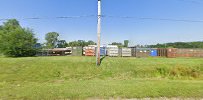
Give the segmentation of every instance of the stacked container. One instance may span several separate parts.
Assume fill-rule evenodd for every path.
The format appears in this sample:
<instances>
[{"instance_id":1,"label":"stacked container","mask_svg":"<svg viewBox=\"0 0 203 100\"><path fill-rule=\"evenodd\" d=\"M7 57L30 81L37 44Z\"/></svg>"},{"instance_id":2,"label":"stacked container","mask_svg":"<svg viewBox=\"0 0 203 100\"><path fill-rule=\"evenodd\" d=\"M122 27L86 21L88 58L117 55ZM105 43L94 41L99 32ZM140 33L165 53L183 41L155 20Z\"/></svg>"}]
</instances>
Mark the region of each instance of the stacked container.
<instances>
[{"instance_id":1,"label":"stacked container","mask_svg":"<svg viewBox=\"0 0 203 100\"><path fill-rule=\"evenodd\" d=\"M95 56L96 53L95 52L96 45L90 45L83 48L83 51L84 49L83 55L88 56Z\"/></svg>"},{"instance_id":2,"label":"stacked container","mask_svg":"<svg viewBox=\"0 0 203 100\"><path fill-rule=\"evenodd\" d=\"M149 57L151 52L152 51L148 48L136 48L136 57Z\"/></svg>"},{"instance_id":3,"label":"stacked container","mask_svg":"<svg viewBox=\"0 0 203 100\"><path fill-rule=\"evenodd\" d=\"M169 50L168 48L168 53L167 57L172 57L170 58L179 57L203 57L203 49L190 49L186 48L188 49L184 48L178 48L180 49L174 48L170 48Z\"/></svg>"},{"instance_id":4,"label":"stacked container","mask_svg":"<svg viewBox=\"0 0 203 100\"><path fill-rule=\"evenodd\" d=\"M167 51L167 57L170 58L175 58L177 54L177 49L175 48L168 48Z\"/></svg>"},{"instance_id":5,"label":"stacked container","mask_svg":"<svg viewBox=\"0 0 203 100\"><path fill-rule=\"evenodd\" d=\"M157 56L162 57L166 57L167 55L167 49L165 48L158 48L157 51Z\"/></svg>"},{"instance_id":6,"label":"stacked container","mask_svg":"<svg viewBox=\"0 0 203 100\"><path fill-rule=\"evenodd\" d=\"M86 49L85 52L85 56L95 56L95 50L93 49Z\"/></svg>"},{"instance_id":7,"label":"stacked container","mask_svg":"<svg viewBox=\"0 0 203 100\"><path fill-rule=\"evenodd\" d=\"M151 51L150 56L155 57L159 56L158 55L158 53L157 49L151 49Z\"/></svg>"},{"instance_id":8,"label":"stacked container","mask_svg":"<svg viewBox=\"0 0 203 100\"><path fill-rule=\"evenodd\" d=\"M132 57L136 57L136 47L131 47L131 51Z\"/></svg>"},{"instance_id":9,"label":"stacked container","mask_svg":"<svg viewBox=\"0 0 203 100\"><path fill-rule=\"evenodd\" d=\"M203 49L194 49L193 54L194 52L194 57L203 57Z\"/></svg>"},{"instance_id":10,"label":"stacked container","mask_svg":"<svg viewBox=\"0 0 203 100\"><path fill-rule=\"evenodd\" d=\"M83 52L83 48L81 47L72 47L72 55L75 56L82 56Z\"/></svg>"},{"instance_id":11,"label":"stacked container","mask_svg":"<svg viewBox=\"0 0 203 100\"><path fill-rule=\"evenodd\" d=\"M203 57L203 49L190 49L186 48L188 49L184 48L169 48L165 49L158 49L158 56L166 57L170 58L181 57Z\"/></svg>"},{"instance_id":12,"label":"stacked container","mask_svg":"<svg viewBox=\"0 0 203 100\"><path fill-rule=\"evenodd\" d=\"M122 57L122 48L118 48L118 56L121 57Z\"/></svg>"},{"instance_id":13,"label":"stacked container","mask_svg":"<svg viewBox=\"0 0 203 100\"><path fill-rule=\"evenodd\" d=\"M118 57L119 55L119 49L117 48L110 48L108 51L109 56L112 57Z\"/></svg>"},{"instance_id":14,"label":"stacked container","mask_svg":"<svg viewBox=\"0 0 203 100\"><path fill-rule=\"evenodd\" d=\"M107 53L106 48L107 47L101 47L100 50L100 55L102 56L106 56L106 51Z\"/></svg>"},{"instance_id":15,"label":"stacked container","mask_svg":"<svg viewBox=\"0 0 203 100\"><path fill-rule=\"evenodd\" d=\"M112 57L116 57L119 56L119 51L118 46L114 45L107 45L107 55Z\"/></svg>"},{"instance_id":16,"label":"stacked container","mask_svg":"<svg viewBox=\"0 0 203 100\"><path fill-rule=\"evenodd\" d=\"M48 56L49 54L49 50L45 49L43 49L38 51L37 50L36 56Z\"/></svg>"},{"instance_id":17,"label":"stacked container","mask_svg":"<svg viewBox=\"0 0 203 100\"><path fill-rule=\"evenodd\" d=\"M64 53L67 55L71 55L72 53L72 47L66 47L67 50L69 50Z\"/></svg>"},{"instance_id":18,"label":"stacked container","mask_svg":"<svg viewBox=\"0 0 203 100\"><path fill-rule=\"evenodd\" d=\"M132 55L131 48L122 48L121 51L121 56L124 57L131 57Z\"/></svg>"},{"instance_id":19,"label":"stacked container","mask_svg":"<svg viewBox=\"0 0 203 100\"><path fill-rule=\"evenodd\" d=\"M107 52L106 47L100 47L100 56L106 56L107 54ZM96 54L97 52L97 47L95 50Z\"/></svg>"},{"instance_id":20,"label":"stacked container","mask_svg":"<svg viewBox=\"0 0 203 100\"><path fill-rule=\"evenodd\" d=\"M114 45L107 45L106 48L106 52L107 50L106 55L109 56L114 56L112 55L116 56L114 55L118 56L119 52L118 46ZM117 54L116 55L116 53L117 53Z\"/></svg>"}]
</instances>

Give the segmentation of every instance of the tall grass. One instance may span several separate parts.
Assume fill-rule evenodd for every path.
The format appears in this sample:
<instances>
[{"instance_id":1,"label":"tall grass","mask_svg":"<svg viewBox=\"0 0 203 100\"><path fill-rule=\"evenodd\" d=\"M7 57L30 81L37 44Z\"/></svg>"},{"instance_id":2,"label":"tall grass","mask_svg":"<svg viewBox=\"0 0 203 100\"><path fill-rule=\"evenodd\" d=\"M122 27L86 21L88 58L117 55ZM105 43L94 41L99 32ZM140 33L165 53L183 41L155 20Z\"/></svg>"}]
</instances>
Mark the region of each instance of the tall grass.
<instances>
[{"instance_id":1,"label":"tall grass","mask_svg":"<svg viewBox=\"0 0 203 100\"><path fill-rule=\"evenodd\" d=\"M33 58L0 58L1 67L0 68L1 79L6 80L13 81L18 80L43 81L47 81L51 79L79 80L102 79L108 79L123 80L141 78L157 78L178 79L203 79L203 59L198 59L190 58L192 59L182 58L177 59L155 58L144 58L140 59L132 58L105 58L100 67L96 66L94 57L35 57Z\"/></svg>"},{"instance_id":2,"label":"tall grass","mask_svg":"<svg viewBox=\"0 0 203 100\"><path fill-rule=\"evenodd\" d=\"M92 97L105 98L117 97L128 98L156 97L203 97L203 58L170 58L172 59L164 58L112 58L106 57L102 62L100 67L96 66L95 62L95 57L36 57L16 58L12 58L0 57L0 99L46 99L48 100L72 98L79 98L79 99Z\"/></svg>"}]
</instances>

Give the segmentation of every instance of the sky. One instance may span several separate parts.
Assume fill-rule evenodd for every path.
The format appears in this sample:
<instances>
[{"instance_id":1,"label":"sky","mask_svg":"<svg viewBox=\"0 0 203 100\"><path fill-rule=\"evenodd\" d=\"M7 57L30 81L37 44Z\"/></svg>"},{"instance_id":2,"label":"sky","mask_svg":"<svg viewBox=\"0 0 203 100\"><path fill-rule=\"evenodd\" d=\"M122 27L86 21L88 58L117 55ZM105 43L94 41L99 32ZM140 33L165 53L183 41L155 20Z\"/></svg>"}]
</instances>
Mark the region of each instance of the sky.
<instances>
[{"instance_id":1,"label":"sky","mask_svg":"<svg viewBox=\"0 0 203 100\"><path fill-rule=\"evenodd\" d=\"M135 45L139 44L143 45L150 44L173 42L175 42L203 41L203 0L102 0L102 27L101 40L102 44L108 44L112 42L123 42L123 40L129 40L131 45ZM19 20L21 26L31 28L34 32L41 43L45 42L44 38L46 33L51 32L56 32L60 33L60 39L68 41L81 40L90 40L97 41L97 0L0 0L0 19L15 18ZM42 19L28 20L23 20L23 18L32 18L35 17L44 18ZM57 19L54 17L66 17L68 16L76 16L73 18ZM179 20L196 20L201 22L196 22L176 21ZM0 26L6 20L0 20ZM172 20L160 20L162 19L174 19ZM142 19L144 18L152 18L150 19Z\"/></svg>"}]
</instances>

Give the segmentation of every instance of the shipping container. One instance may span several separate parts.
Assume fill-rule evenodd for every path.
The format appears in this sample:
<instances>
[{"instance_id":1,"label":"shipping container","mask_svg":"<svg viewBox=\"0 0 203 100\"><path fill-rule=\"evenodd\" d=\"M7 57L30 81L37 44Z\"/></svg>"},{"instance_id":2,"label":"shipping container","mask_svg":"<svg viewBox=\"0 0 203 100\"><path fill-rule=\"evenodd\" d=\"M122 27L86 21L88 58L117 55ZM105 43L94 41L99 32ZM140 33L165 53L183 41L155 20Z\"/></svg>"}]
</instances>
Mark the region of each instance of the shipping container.
<instances>
[{"instance_id":1,"label":"shipping container","mask_svg":"<svg viewBox=\"0 0 203 100\"><path fill-rule=\"evenodd\" d=\"M136 48L136 57L140 58L141 57L149 57L151 52L149 51L152 51L148 48Z\"/></svg>"},{"instance_id":2,"label":"shipping container","mask_svg":"<svg viewBox=\"0 0 203 100\"><path fill-rule=\"evenodd\" d=\"M106 48L107 47L100 47L100 55L102 56L106 56L106 51L107 53Z\"/></svg>"},{"instance_id":3,"label":"shipping container","mask_svg":"<svg viewBox=\"0 0 203 100\"><path fill-rule=\"evenodd\" d=\"M95 50L96 46L97 45L88 45L90 46L83 47L83 55L85 55L85 51L88 49L90 49Z\"/></svg>"},{"instance_id":4,"label":"shipping container","mask_svg":"<svg viewBox=\"0 0 203 100\"><path fill-rule=\"evenodd\" d=\"M100 56L106 56L107 55L107 51L106 47L100 47ZM95 52L97 52L97 48L96 47Z\"/></svg>"},{"instance_id":5,"label":"shipping container","mask_svg":"<svg viewBox=\"0 0 203 100\"><path fill-rule=\"evenodd\" d=\"M196 49L190 48L192 49L187 48L189 49L180 48L178 50L177 48L175 53L176 57L203 57L203 49Z\"/></svg>"},{"instance_id":6,"label":"shipping container","mask_svg":"<svg viewBox=\"0 0 203 100\"><path fill-rule=\"evenodd\" d=\"M167 57L167 49L165 48L158 48L157 51L157 56L162 57Z\"/></svg>"},{"instance_id":7,"label":"shipping container","mask_svg":"<svg viewBox=\"0 0 203 100\"><path fill-rule=\"evenodd\" d=\"M121 51L121 56L124 57L131 57L132 55L131 48L122 48Z\"/></svg>"},{"instance_id":8,"label":"shipping container","mask_svg":"<svg viewBox=\"0 0 203 100\"><path fill-rule=\"evenodd\" d=\"M167 57L169 58L173 58L177 57L177 50L179 49L175 48L168 48L167 51Z\"/></svg>"},{"instance_id":9,"label":"shipping container","mask_svg":"<svg viewBox=\"0 0 203 100\"><path fill-rule=\"evenodd\" d=\"M180 57L203 57L203 49L196 49L182 48L168 48L166 49L158 49L158 56L171 58Z\"/></svg>"},{"instance_id":10,"label":"shipping container","mask_svg":"<svg viewBox=\"0 0 203 100\"><path fill-rule=\"evenodd\" d=\"M65 55L71 55L72 53L72 47L66 47L67 51L66 50Z\"/></svg>"},{"instance_id":11,"label":"shipping container","mask_svg":"<svg viewBox=\"0 0 203 100\"><path fill-rule=\"evenodd\" d=\"M106 55L109 56L110 56L110 53L117 52L116 56L117 55L118 56L119 55L119 51L118 46L114 45L107 45L106 48Z\"/></svg>"},{"instance_id":12,"label":"shipping container","mask_svg":"<svg viewBox=\"0 0 203 100\"><path fill-rule=\"evenodd\" d=\"M85 52L85 56L95 56L96 52L95 54L95 49L86 49Z\"/></svg>"},{"instance_id":13,"label":"shipping container","mask_svg":"<svg viewBox=\"0 0 203 100\"><path fill-rule=\"evenodd\" d=\"M109 48L108 51L108 56L113 57L118 57L119 55L119 49L117 48Z\"/></svg>"},{"instance_id":14,"label":"shipping container","mask_svg":"<svg viewBox=\"0 0 203 100\"><path fill-rule=\"evenodd\" d=\"M122 57L122 48L118 48L118 56L121 57Z\"/></svg>"},{"instance_id":15,"label":"shipping container","mask_svg":"<svg viewBox=\"0 0 203 100\"><path fill-rule=\"evenodd\" d=\"M44 49L37 52L36 56L64 56L69 55L69 52L71 52L71 49L65 48L56 48L52 49Z\"/></svg>"},{"instance_id":16,"label":"shipping container","mask_svg":"<svg viewBox=\"0 0 203 100\"><path fill-rule=\"evenodd\" d=\"M132 57L136 57L136 47L131 47L131 51Z\"/></svg>"},{"instance_id":17,"label":"shipping container","mask_svg":"<svg viewBox=\"0 0 203 100\"><path fill-rule=\"evenodd\" d=\"M49 54L49 53L48 49L45 49L37 51L36 56L48 56Z\"/></svg>"},{"instance_id":18,"label":"shipping container","mask_svg":"<svg viewBox=\"0 0 203 100\"><path fill-rule=\"evenodd\" d=\"M158 53L157 49L151 49L151 51L150 56L155 57L159 56L158 55Z\"/></svg>"},{"instance_id":19,"label":"shipping container","mask_svg":"<svg viewBox=\"0 0 203 100\"><path fill-rule=\"evenodd\" d=\"M82 56L83 54L83 48L81 47L72 47L72 56Z\"/></svg>"}]
</instances>

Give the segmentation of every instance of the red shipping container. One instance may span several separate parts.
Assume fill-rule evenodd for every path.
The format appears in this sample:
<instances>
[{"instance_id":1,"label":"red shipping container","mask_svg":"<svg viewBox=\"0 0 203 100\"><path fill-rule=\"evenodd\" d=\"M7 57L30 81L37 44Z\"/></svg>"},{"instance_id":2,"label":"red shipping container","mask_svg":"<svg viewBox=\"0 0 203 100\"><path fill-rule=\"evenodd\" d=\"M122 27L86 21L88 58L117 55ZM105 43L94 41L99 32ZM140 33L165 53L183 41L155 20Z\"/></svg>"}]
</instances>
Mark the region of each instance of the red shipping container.
<instances>
[{"instance_id":1,"label":"red shipping container","mask_svg":"<svg viewBox=\"0 0 203 100\"><path fill-rule=\"evenodd\" d=\"M85 56L95 56L95 50L93 49L86 49L85 52Z\"/></svg>"}]
</instances>

